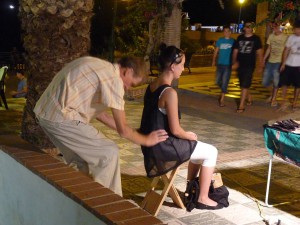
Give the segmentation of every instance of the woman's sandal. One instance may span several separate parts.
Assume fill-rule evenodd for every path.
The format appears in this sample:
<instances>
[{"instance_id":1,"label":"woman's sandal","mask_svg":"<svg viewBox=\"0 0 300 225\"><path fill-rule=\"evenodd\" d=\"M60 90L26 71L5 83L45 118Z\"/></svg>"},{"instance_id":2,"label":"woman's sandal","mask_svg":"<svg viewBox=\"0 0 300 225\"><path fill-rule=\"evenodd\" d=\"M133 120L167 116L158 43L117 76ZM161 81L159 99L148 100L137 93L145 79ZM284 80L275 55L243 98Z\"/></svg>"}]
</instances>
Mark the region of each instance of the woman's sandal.
<instances>
[{"instance_id":1,"label":"woman's sandal","mask_svg":"<svg viewBox=\"0 0 300 225\"><path fill-rule=\"evenodd\" d=\"M277 107L278 105L277 101L272 101L271 103L271 107Z\"/></svg>"},{"instance_id":2,"label":"woman's sandal","mask_svg":"<svg viewBox=\"0 0 300 225\"><path fill-rule=\"evenodd\" d=\"M238 113L243 113L245 110L245 108L239 108L235 111Z\"/></svg>"},{"instance_id":3,"label":"woman's sandal","mask_svg":"<svg viewBox=\"0 0 300 225\"><path fill-rule=\"evenodd\" d=\"M251 106L253 103L252 99L251 101L247 101L246 104L247 106Z\"/></svg>"}]
</instances>

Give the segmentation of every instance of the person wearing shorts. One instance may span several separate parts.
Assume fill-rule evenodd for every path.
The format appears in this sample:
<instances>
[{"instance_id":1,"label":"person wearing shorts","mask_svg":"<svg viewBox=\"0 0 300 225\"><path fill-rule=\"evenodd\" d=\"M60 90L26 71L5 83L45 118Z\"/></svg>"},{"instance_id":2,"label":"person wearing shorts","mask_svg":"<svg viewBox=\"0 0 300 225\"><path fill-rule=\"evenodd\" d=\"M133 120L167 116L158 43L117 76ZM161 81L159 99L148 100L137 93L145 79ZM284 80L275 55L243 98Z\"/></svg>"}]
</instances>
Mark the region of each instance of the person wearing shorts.
<instances>
[{"instance_id":1,"label":"person wearing shorts","mask_svg":"<svg viewBox=\"0 0 300 225\"><path fill-rule=\"evenodd\" d=\"M283 73L280 79L280 84L279 84L282 88L283 102L279 110L284 110L288 107L289 103L286 98L287 89L290 85L294 86L294 98L292 104L292 109L295 110L299 107L297 103L300 91L300 20L296 20L294 23L294 34L290 35L287 40L284 50L282 64L280 69Z\"/></svg>"},{"instance_id":2,"label":"person wearing shorts","mask_svg":"<svg viewBox=\"0 0 300 225\"><path fill-rule=\"evenodd\" d=\"M267 103L271 103L272 108L273 107L277 106L277 102L276 99L277 95L280 76L280 68L282 59L282 55L287 38L287 35L283 33L280 29L280 25L277 23L272 23L271 28L272 26L273 33L270 34L267 40L267 44L268 46L266 50L264 55L265 69L264 69L262 85L270 90L270 96L267 100Z\"/></svg>"},{"instance_id":3,"label":"person wearing shorts","mask_svg":"<svg viewBox=\"0 0 300 225\"><path fill-rule=\"evenodd\" d=\"M233 68L237 68L237 72L240 84L241 92L241 97L239 105L236 111L237 113L241 113L245 111L246 100L247 98L247 105L252 105L252 99L248 89L251 87L253 73L255 69L256 59L257 55L260 65L259 69L262 70L262 46L261 41L259 37L253 33L254 24L250 22L246 22L244 28L244 34L239 35L234 45L233 50Z\"/></svg>"}]
</instances>

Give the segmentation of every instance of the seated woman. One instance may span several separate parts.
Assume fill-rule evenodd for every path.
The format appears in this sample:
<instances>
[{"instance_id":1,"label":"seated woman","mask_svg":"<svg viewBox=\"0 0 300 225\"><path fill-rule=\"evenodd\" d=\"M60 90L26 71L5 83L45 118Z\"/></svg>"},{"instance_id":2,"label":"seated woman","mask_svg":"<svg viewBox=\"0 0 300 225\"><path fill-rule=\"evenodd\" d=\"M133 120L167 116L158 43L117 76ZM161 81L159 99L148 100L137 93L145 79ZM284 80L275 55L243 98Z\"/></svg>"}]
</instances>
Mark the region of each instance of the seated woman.
<instances>
[{"instance_id":1,"label":"seated woman","mask_svg":"<svg viewBox=\"0 0 300 225\"><path fill-rule=\"evenodd\" d=\"M148 177L160 176L177 167L181 164L189 160L187 180L193 180L199 174L199 178L200 192L198 202L195 208L202 209L219 209L224 207L208 197L209 188L216 163L218 151L215 147L197 140L197 135L190 131L185 131L179 124L180 115L178 107L178 99L177 92L171 86L172 81L179 78L184 69L185 55L183 51L173 46L167 46L163 43L160 47L159 63L161 71L157 79L152 82L147 89L144 98L144 106L140 130L140 133L147 134L156 129L165 129L168 133L169 138L165 141L158 144L152 147L148 147L142 146L145 168ZM200 171L201 162L202 166Z\"/></svg>"}]
</instances>

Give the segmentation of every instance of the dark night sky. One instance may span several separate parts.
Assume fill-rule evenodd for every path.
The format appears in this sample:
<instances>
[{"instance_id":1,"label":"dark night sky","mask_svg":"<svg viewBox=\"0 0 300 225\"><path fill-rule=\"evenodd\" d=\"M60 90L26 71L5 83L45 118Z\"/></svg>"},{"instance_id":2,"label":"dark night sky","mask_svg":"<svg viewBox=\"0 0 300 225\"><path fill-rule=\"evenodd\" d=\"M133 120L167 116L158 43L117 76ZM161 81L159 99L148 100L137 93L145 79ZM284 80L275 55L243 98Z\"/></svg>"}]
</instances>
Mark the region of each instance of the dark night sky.
<instances>
[{"instance_id":1,"label":"dark night sky","mask_svg":"<svg viewBox=\"0 0 300 225\"><path fill-rule=\"evenodd\" d=\"M240 6L237 0L224 0L225 4L225 10L221 9L218 0L185 0L183 3L183 11L189 12L190 23L202 23L202 25L222 25L230 23L237 23L238 19ZM20 23L18 17L18 0L0 0L0 26L2 31L0 37L0 51L11 51L13 47L17 47L19 51L23 49L20 40ZM95 3L95 9L99 11L92 22L101 27L100 31L94 30L93 32L97 39L92 37L92 42L96 42L96 41L101 35L103 40L99 40L103 43L107 42L104 40L110 35L112 14L112 0L97 0ZM251 3L251 0L246 0L242 8L241 20L248 21L246 20L255 21L256 10L256 6ZM9 4L13 4L17 7L14 9L9 9ZM97 45L97 42L92 44Z\"/></svg>"},{"instance_id":2,"label":"dark night sky","mask_svg":"<svg viewBox=\"0 0 300 225\"><path fill-rule=\"evenodd\" d=\"M188 12L190 19L190 23L202 23L202 25L222 25L230 23L237 23L238 21L240 6L238 0L224 0L224 11L220 6L218 0L185 0L183 3L183 11ZM256 6L250 0L246 0L242 7L241 16L241 20L247 21L251 21L255 22L256 12Z\"/></svg>"},{"instance_id":3,"label":"dark night sky","mask_svg":"<svg viewBox=\"0 0 300 225\"><path fill-rule=\"evenodd\" d=\"M13 47L17 47L20 51L22 48L20 41L20 23L18 17L18 0L0 0L0 26L1 30L0 41L0 51L11 51ZM16 8L12 9L9 8L10 3L16 6Z\"/></svg>"}]
</instances>

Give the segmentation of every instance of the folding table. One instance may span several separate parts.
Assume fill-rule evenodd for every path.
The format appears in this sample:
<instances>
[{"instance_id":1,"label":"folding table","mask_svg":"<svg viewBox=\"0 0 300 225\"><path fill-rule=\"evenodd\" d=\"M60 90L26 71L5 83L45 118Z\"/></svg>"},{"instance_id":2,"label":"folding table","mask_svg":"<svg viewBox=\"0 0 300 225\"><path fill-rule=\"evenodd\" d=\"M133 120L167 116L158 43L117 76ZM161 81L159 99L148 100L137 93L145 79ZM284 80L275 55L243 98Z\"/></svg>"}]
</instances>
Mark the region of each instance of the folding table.
<instances>
[{"instance_id":1,"label":"folding table","mask_svg":"<svg viewBox=\"0 0 300 225\"><path fill-rule=\"evenodd\" d=\"M271 175L273 157L275 155L290 163L291 163L300 167L300 135L292 132L284 131L272 127L264 124L264 135L265 145L270 155L267 183L265 201L266 206L270 207L274 206L268 204L269 191Z\"/></svg>"}]
</instances>

